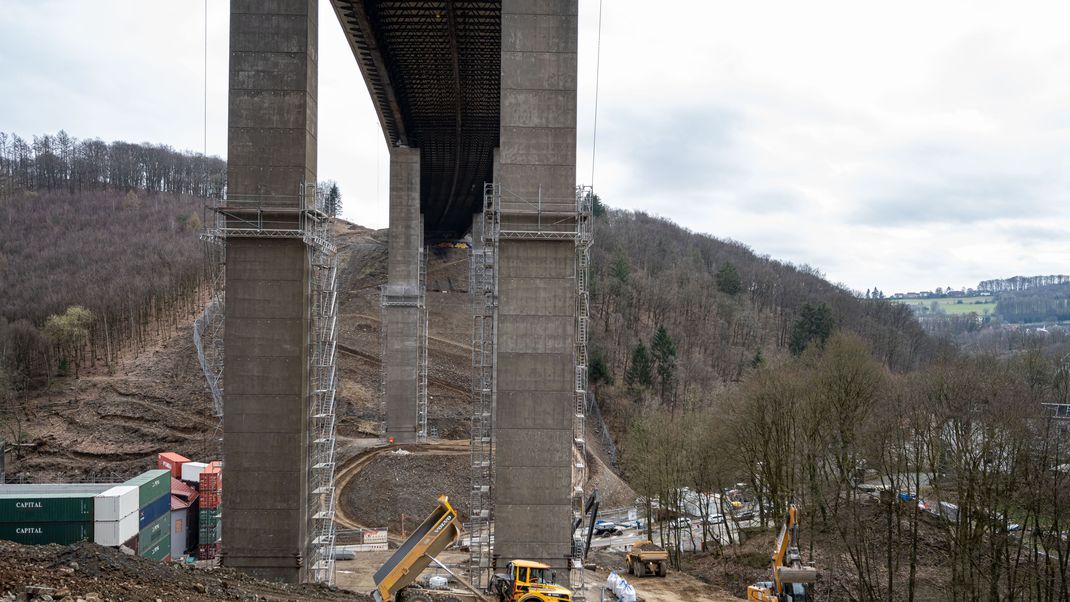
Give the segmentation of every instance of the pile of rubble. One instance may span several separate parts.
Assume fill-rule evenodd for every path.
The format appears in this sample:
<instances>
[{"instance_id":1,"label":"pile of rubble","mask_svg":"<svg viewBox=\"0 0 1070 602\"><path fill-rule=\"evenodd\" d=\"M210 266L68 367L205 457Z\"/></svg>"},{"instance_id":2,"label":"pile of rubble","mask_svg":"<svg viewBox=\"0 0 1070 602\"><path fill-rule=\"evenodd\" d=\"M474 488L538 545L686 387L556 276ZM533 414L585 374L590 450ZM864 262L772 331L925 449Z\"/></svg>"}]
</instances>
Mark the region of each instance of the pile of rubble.
<instances>
[{"instance_id":1,"label":"pile of rubble","mask_svg":"<svg viewBox=\"0 0 1070 602\"><path fill-rule=\"evenodd\" d=\"M26 546L0 540L0 602L43 602L63 600L67 602L190 601L238 600L243 601L292 601L333 600L366 602L372 600L369 596L317 585L292 585L264 582L232 570L223 568L201 569L186 565L155 562L85 542L67 546L54 545Z\"/></svg>"}]
</instances>

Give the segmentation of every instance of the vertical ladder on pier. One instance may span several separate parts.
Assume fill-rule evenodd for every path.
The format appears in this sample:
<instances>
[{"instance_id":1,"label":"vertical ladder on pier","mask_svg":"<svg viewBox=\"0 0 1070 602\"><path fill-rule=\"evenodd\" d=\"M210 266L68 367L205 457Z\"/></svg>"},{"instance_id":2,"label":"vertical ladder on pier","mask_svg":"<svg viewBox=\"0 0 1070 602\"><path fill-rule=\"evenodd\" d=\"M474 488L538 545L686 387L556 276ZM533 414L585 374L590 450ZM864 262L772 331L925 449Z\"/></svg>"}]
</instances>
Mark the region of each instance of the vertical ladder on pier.
<instances>
[{"instance_id":1,"label":"vertical ladder on pier","mask_svg":"<svg viewBox=\"0 0 1070 602\"><path fill-rule=\"evenodd\" d=\"M488 184L485 193L483 241L474 241L471 253L470 284L473 305L472 378L473 411L471 429L471 491L470 495L471 523L469 532L470 542L470 574L473 584L481 589L489 587L493 569L493 548L492 533L493 505L492 490L494 463L493 426L495 395L495 334L497 303L497 268L496 264L498 244L496 221L495 186Z\"/></svg>"}]
</instances>

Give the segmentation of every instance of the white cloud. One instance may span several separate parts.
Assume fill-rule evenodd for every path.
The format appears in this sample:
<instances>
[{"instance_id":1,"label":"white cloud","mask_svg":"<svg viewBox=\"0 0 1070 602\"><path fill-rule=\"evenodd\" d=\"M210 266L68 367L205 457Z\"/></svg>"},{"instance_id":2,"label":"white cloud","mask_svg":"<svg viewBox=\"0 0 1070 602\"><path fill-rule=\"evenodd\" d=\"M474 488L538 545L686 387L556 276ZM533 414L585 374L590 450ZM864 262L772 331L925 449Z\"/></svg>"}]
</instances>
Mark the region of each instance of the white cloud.
<instances>
[{"instance_id":1,"label":"white cloud","mask_svg":"<svg viewBox=\"0 0 1070 602\"><path fill-rule=\"evenodd\" d=\"M1070 62L1070 47L1064 31L1070 4L1054 1L951 0L935 3L916 0L881 5L845 0L726 2L610 0L604 2L598 144L595 185L610 205L662 214L694 230L745 242L759 252L818 267L832 279L863 290L876 285L886 291L967 285L988 277L1068 271L1070 219L1070 80L1059 66ZM199 151L202 145L203 3L167 3L138 0L5 0L0 39L0 129L26 136L65 128L75 136L159 142ZM329 4L321 0L319 174L340 182L347 218L374 227L386 226L387 154L367 91ZM227 2L209 0L208 151L226 155ZM597 0L581 0L578 179L590 181Z\"/></svg>"}]
</instances>

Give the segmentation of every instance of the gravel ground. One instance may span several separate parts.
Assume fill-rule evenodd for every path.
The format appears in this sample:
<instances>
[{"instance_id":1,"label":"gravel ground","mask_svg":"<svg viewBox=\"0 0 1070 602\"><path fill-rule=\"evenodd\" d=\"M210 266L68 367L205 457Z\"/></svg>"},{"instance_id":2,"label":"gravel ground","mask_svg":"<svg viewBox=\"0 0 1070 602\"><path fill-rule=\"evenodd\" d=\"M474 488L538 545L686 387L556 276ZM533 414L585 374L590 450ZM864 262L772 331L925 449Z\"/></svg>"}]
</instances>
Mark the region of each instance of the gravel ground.
<instances>
[{"instance_id":1,"label":"gravel ground","mask_svg":"<svg viewBox=\"0 0 1070 602\"><path fill-rule=\"evenodd\" d=\"M372 599L366 595L315 585L294 586L260 581L228 569L197 569L170 563L161 563L123 554L116 550L87 543L70 545L24 546L0 540L0 600L75 600L128 601L200 601L217 600L266 601L302 601L321 600L368 601Z\"/></svg>"},{"instance_id":2,"label":"gravel ground","mask_svg":"<svg viewBox=\"0 0 1070 602\"><path fill-rule=\"evenodd\" d=\"M408 532L434 509L438 495L447 495L464 522L468 519L469 453L465 449L463 453L450 455L386 454L373 460L342 492L343 501L354 519L370 527L388 527L394 534L401 531L401 515L405 514L405 527Z\"/></svg>"}]
</instances>

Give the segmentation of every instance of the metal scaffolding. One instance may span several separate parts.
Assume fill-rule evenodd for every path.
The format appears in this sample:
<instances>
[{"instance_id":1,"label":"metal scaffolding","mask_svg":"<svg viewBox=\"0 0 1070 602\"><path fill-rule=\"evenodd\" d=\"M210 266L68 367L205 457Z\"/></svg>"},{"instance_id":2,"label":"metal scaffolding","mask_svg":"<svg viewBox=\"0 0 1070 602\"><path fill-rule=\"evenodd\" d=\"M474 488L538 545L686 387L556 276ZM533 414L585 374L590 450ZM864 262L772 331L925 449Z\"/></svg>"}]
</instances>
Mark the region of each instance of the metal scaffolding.
<instances>
[{"instance_id":1,"label":"metal scaffolding","mask_svg":"<svg viewBox=\"0 0 1070 602\"><path fill-rule=\"evenodd\" d=\"M473 583L480 588L489 587L493 569L492 530L493 498L492 493L494 452L493 439L493 416L495 404L495 360L497 292L496 261L498 240L493 234L496 230L485 225L483 240L472 242L469 289L472 296L474 322L472 350L473 370L473 409L470 446L471 458L470 525L469 532L470 572ZM493 219L493 214L483 213L484 219Z\"/></svg>"},{"instance_id":2,"label":"metal scaffolding","mask_svg":"<svg viewBox=\"0 0 1070 602\"><path fill-rule=\"evenodd\" d=\"M310 563L311 581L334 585L335 508L336 498L334 485L336 440L336 362L338 306L337 283L337 259L333 248L318 244L309 244L308 248L311 271L310 380L311 410L309 424L312 430L310 456L309 512L312 524L312 544ZM328 220L317 220L313 239L329 241ZM323 207L323 199L317 198L316 206Z\"/></svg>"},{"instance_id":3,"label":"metal scaffolding","mask_svg":"<svg viewBox=\"0 0 1070 602\"><path fill-rule=\"evenodd\" d=\"M429 320L426 295L427 287L427 250L426 246L421 245L419 256L419 280L418 289L419 293L418 340L419 347L418 354L417 413L418 435L418 441L422 443L426 442L428 435L428 375L429 367L428 362Z\"/></svg>"},{"instance_id":4,"label":"metal scaffolding","mask_svg":"<svg viewBox=\"0 0 1070 602\"><path fill-rule=\"evenodd\" d=\"M574 430L574 442L578 456L574 464L573 479L574 489L572 499L574 524L579 523L582 527L582 521L585 515L585 501L584 488L587 481L586 414L586 402L588 378L589 290L590 249L593 242L593 217L592 212L593 192L589 186L579 186L576 192L576 301L577 305L575 351L576 376ZM585 577L584 564L585 539L574 531L572 568L570 575L572 588L580 593L573 600L584 600Z\"/></svg>"},{"instance_id":5,"label":"metal scaffolding","mask_svg":"<svg viewBox=\"0 0 1070 602\"><path fill-rule=\"evenodd\" d=\"M426 293L427 283L427 254L425 246L421 246L419 252L418 282L416 294L389 294L385 285L381 291L380 316L380 361L379 400L380 434L384 439L387 435L387 344L386 325L388 321L387 310L391 307L413 307L418 309L417 336L417 439L420 443L426 442L428 435L428 351L429 329Z\"/></svg>"},{"instance_id":6,"label":"metal scaffolding","mask_svg":"<svg viewBox=\"0 0 1070 602\"><path fill-rule=\"evenodd\" d=\"M306 245L308 266L309 327L308 412L308 519L310 536L308 555L309 580L334 585L335 497L334 477L336 441L335 397L337 382L335 359L337 342L337 275L336 252L329 230L329 217L325 210L324 201L315 184L302 184L297 195L233 195L222 199L214 208L216 219L202 237L208 244L209 257L218 267L212 273L213 299L195 324L194 335L200 362L212 393L216 415L223 416L223 356L225 239L238 237L299 239Z\"/></svg>"}]
</instances>

